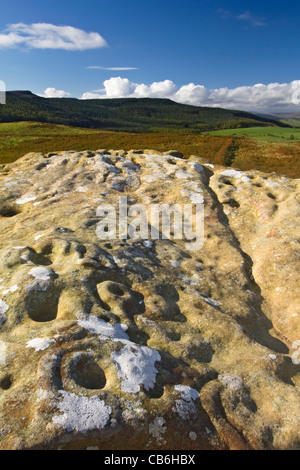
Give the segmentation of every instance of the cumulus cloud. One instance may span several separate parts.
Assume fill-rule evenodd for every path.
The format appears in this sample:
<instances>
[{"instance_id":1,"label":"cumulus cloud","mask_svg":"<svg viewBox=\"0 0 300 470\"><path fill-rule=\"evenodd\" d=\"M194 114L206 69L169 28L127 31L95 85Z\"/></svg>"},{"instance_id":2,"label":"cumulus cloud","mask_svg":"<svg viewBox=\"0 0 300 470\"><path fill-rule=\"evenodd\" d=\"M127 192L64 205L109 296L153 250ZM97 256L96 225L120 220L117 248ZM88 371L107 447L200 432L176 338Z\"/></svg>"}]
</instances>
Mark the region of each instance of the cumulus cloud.
<instances>
[{"instance_id":1,"label":"cumulus cloud","mask_svg":"<svg viewBox=\"0 0 300 470\"><path fill-rule=\"evenodd\" d=\"M100 94L93 92L84 92L80 99L84 100L97 99L102 99L107 98L104 94Z\"/></svg>"},{"instance_id":2,"label":"cumulus cloud","mask_svg":"<svg viewBox=\"0 0 300 470\"><path fill-rule=\"evenodd\" d=\"M90 99L113 98L119 98L132 97L141 98L145 97L156 98L169 98L176 92L177 88L173 81L167 80L160 82L154 82L150 85L142 84L137 84L128 80L127 78L113 77L103 82L104 87L103 91L104 93L99 94L92 92L87 92L82 95L81 99Z\"/></svg>"},{"instance_id":3,"label":"cumulus cloud","mask_svg":"<svg viewBox=\"0 0 300 470\"><path fill-rule=\"evenodd\" d=\"M132 82L131 82L126 78L116 77L114 77L110 79L103 82L107 98L115 98L131 96L135 95L135 91L137 86L139 86Z\"/></svg>"},{"instance_id":4,"label":"cumulus cloud","mask_svg":"<svg viewBox=\"0 0 300 470\"><path fill-rule=\"evenodd\" d=\"M46 89L45 89L43 94L38 96L49 98L63 98L70 97L71 95L71 94L63 90L58 90L54 88L50 88L50 87Z\"/></svg>"},{"instance_id":5,"label":"cumulus cloud","mask_svg":"<svg viewBox=\"0 0 300 470\"><path fill-rule=\"evenodd\" d=\"M82 95L81 99L123 98L128 97L143 98L141 97L158 98L167 98L176 102L198 106L220 107L231 109L238 109L256 112L266 112L270 113L299 111L300 84L300 80L295 80L289 83L283 83L257 84L250 86L242 86L232 89L228 88L208 89L203 85L191 83L178 87L170 80L166 80L159 82L154 82L149 85L135 83L126 78L117 77L113 77L103 82L104 88L101 93L87 92Z\"/></svg>"},{"instance_id":6,"label":"cumulus cloud","mask_svg":"<svg viewBox=\"0 0 300 470\"><path fill-rule=\"evenodd\" d=\"M4 32L0 34L0 49L13 48L19 46L26 46L30 48L43 49L60 49L72 51L79 51L99 48L107 46L106 42L100 34L93 32L86 32L80 29L69 26L61 26L45 23L36 23L30 24L19 23L9 25Z\"/></svg>"}]
</instances>

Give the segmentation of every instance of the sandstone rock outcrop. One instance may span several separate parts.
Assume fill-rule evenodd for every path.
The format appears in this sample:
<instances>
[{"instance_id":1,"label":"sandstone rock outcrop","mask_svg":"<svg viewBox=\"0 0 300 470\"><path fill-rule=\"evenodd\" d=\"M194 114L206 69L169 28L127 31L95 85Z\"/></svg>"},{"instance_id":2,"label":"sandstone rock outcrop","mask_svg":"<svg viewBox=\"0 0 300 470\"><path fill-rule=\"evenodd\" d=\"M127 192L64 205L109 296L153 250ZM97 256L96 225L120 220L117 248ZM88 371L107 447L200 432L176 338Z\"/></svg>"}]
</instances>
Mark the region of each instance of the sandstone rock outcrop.
<instances>
[{"instance_id":1,"label":"sandstone rock outcrop","mask_svg":"<svg viewBox=\"0 0 300 470\"><path fill-rule=\"evenodd\" d=\"M96 152L64 152L48 154L29 154L0 170L0 449L180 449L300 449L300 385L299 258L300 181L254 171L244 172L208 164L193 156L187 161L174 154L158 155L150 151L102 151ZM185 239L140 239L124 238L100 239L96 229L100 221L99 208L109 204L117 206L120 195L127 198L128 208L137 205L204 203L204 245L193 251Z\"/></svg>"}]
</instances>

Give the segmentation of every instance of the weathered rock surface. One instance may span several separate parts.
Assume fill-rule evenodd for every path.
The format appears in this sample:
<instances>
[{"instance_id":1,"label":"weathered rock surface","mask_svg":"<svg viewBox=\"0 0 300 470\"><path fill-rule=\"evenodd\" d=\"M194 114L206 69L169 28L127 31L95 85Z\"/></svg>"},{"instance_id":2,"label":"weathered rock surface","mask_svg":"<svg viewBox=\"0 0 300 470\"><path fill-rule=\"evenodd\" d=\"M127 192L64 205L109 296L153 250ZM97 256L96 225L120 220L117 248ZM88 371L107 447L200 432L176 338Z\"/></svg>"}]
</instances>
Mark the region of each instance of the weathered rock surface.
<instances>
[{"instance_id":1,"label":"weathered rock surface","mask_svg":"<svg viewBox=\"0 0 300 470\"><path fill-rule=\"evenodd\" d=\"M0 191L0 449L189 449L300 449L300 360L299 284L299 245L300 181L256 172L243 172L205 164L197 156L185 161L175 155L156 155L150 151L102 151L96 152L63 152L59 154L28 154L15 163L1 168ZM184 204L205 202L204 246L199 250L188 249L187 240L99 239L95 230L100 219L97 209L107 203L117 206L119 196L128 196L128 204Z\"/></svg>"}]
</instances>

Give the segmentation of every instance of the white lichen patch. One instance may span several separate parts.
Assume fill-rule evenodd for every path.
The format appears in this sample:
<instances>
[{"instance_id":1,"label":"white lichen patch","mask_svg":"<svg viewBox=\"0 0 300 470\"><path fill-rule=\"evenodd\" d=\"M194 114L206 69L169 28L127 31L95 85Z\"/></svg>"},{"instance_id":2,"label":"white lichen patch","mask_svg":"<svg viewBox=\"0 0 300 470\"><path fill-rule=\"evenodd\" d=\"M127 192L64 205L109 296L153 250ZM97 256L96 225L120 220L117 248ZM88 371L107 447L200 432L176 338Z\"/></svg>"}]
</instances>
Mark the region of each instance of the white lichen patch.
<instances>
[{"instance_id":1,"label":"white lichen patch","mask_svg":"<svg viewBox=\"0 0 300 470\"><path fill-rule=\"evenodd\" d=\"M54 339L44 338L34 338L34 339L27 342L26 347L27 348L31 348L35 349L36 352L45 350L46 349L51 345L49 344L55 343L55 341Z\"/></svg>"},{"instance_id":2,"label":"white lichen patch","mask_svg":"<svg viewBox=\"0 0 300 470\"><path fill-rule=\"evenodd\" d=\"M221 374L223 375L219 375L218 379L228 388L232 389L233 390L238 390L243 388L243 383L242 379L235 375L231 374Z\"/></svg>"},{"instance_id":3,"label":"white lichen patch","mask_svg":"<svg viewBox=\"0 0 300 470\"><path fill-rule=\"evenodd\" d=\"M31 195L26 194L22 196L16 200L16 204L21 205L22 205L29 202L36 200L36 196L33 196Z\"/></svg>"},{"instance_id":4,"label":"white lichen patch","mask_svg":"<svg viewBox=\"0 0 300 470\"><path fill-rule=\"evenodd\" d=\"M53 271L48 269L44 267L35 267L37 268L33 268L29 271L29 275L30 275L36 279L39 280L43 280L45 281L50 279L50 276L54 274Z\"/></svg>"},{"instance_id":5,"label":"white lichen patch","mask_svg":"<svg viewBox=\"0 0 300 470\"><path fill-rule=\"evenodd\" d=\"M191 192L189 196L190 201L195 204L203 204L204 202L204 198L201 194L193 192Z\"/></svg>"},{"instance_id":6,"label":"white lichen patch","mask_svg":"<svg viewBox=\"0 0 300 470\"><path fill-rule=\"evenodd\" d=\"M175 400L175 406L171 409L180 416L184 420L190 419L190 416L196 413L196 408L193 402L199 398L199 393L197 390L185 385L176 385L174 388L175 391L180 392L181 396L180 399Z\"/></svg>"},{"instance_id":7,"label":"white lichen patch","mask_svg":"<svg viewBox=\"0 0 300 470\"><path fill-rule=\"evenodd\" d=\"M250 183L251 181L250 177L248 176L242 176L241 181L245 183Z\"/></svg>"},{"instance_id":8,"label":"white lichen patch","mask_svg":"<svg viewBox=\"0 0 300 470\"><path fill-rule=\"evenodd\" d=\"M196 204L200 204L204 203L204 198L202 194L200 194L202 190L198 185L198 183L192 182L189 184L189 188L185 188L181 190L181 195L184 197L189 198L191 202Z\"/></svg>"},{"instance_id":9,"label":"white lichen patch","mask_svg":"<svg viewBox=\"0 0 300 470\"><path fill-rule=\"evenodd\" d=\"M156 417L154 421L154 422L149 424L149 434L151 435L155 438L158 445L162 445L166 443L165 439L161 436L167 431L167 427L163 425L166 423L166 422L164 418L160 417Z\"/></svg>"},{"instance_id":10,"label":"white lichen patch","mask_svg":"<svg viewBox=\"0 0 300 470\"><path fill-rule=\"evenodd\" d=\"M18 285L13 285L11 288L7 289L2 292L2 295L7 295L7 294L15 292L18 288Z\"/></svg>"},{"instance_id":11,"label":"white lichen patch","mask_svg":"<svg viewBox=\"0 0 300 470\"><path fill-rule=\"evenodd\" d=\"M86 329L90 332L94 334L99 335L99 339L106 340L110 339L114 341L129 342L129 337L125 332L128 328L126 325L117 323L118 324L112 325L107 322L92 315L90 315L78 321L78 324L82 327Z\"/></svg>"},{"instance_id":12,"label":"white lichen patch","mask_svg":"<svg viewBox=\"0 0 300 470\"><path fill-rule=\"evenodd\" d=\"M7 347L5 342L1 341L0 342L0 365L6 365L7 361Z\"/></svg>"},{"instance_id":13,"label":"white lichen patch","mask_svg":"<svg viewBox=\"0 0 300 470\"><path fill-rule=\"evenodd\" d=\"M9 310L9 306L2 300L0 300L0 326L1 326L5 323L7 319L5 313Z\"/></svg>"},{"instance_id":14,"label":"white lichen patch","mask_svg":"<svg viewBox=\"0 0 300 470\"><path fill-rule=\"evenodd\" d=\"M177 170L175 174L175 177L179 179L188 179L192 177L192 175L191 175L185 171L183 170Z\"/></svg>"},{"instance_id":15,"label":"white lichen patch","mask_svg":"<svg viewBox=\"0 0 300 470\"><path fill-rule=\"evenodd\" d=\"M76 431L83 433L98 429L103 429L108 424L112 410L110 406L106 406L104 401L96 396L89 398L75 395L75 394L64 391L58 391L62 398L62 401L58 403L57 407L62 413L61 415L53 417L52 421L65 429L69 432Z\"/></svg>"},{"instance_id":16,"label":"white lichen patch","mask_svg":"<svg viewBox=\"0 0 300 470\"><path fill-rule=\"evenodd\" d=\"M228 170L226 170L220 173L220 175L221 175L234 178L239 178L244 175L241 171L236 170L232 169Z\"/></svg>"},{"instance_id":17,"label":"white lichen patch","mask_svg":"<svg viewBox=\"0 0 300 470\"><path fill-rule=\"evenodd\" d=\"M119 351L111 353L111 359L115 362L118 370L118 376L122 381L121 387L123 391L130 393L138 393L142 384L146 391L153 388L155 384L158 371L155 367L155 363L160 361L161 358L158 352L145 346L138 346L131 343L124 345L126 346Z\"/></svg>"},{"instance_id":18,"label":"white lichen patch","mask_svg":"<svg viewBox=\"0 0 300 470\"><path fill-rule=\"evenodd\" d=\"M204 190L203 189L199 184L199 180L195 181L190 181L185 185L186 189L190 190L194 192L200 193Z\"/></svg>"}]
</instances>

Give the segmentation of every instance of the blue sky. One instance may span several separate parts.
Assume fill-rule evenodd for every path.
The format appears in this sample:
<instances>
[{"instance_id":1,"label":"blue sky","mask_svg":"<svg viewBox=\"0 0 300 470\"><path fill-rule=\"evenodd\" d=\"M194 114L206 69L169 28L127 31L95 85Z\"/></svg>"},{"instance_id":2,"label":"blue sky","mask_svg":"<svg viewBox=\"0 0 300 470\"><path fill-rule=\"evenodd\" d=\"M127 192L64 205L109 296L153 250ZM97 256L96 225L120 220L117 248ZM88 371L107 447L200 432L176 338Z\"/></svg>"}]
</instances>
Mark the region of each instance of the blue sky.
<instances>
[{"instance_id":1,"label":"blue sky","mask_svg":"<svg viewBox=\"0 0 300 470\"><path fill-rule=\"evenodd\" d=\"M193 104L215 105L275 111L279 109L299 112L298 97L299 78L300 2L250 1L168 0L150 0L146 2L134 0L87 0L83 1L47 0L12 1L1 3L0 12L0 80L5 81L7 90L26 89L47 96L67 96L82 97L146 96L169 97L178 101ZM260 87L252 88L257 84L265 85ZM269 86L275 83L279 86Z\"/></svg>"}]
</instances>

